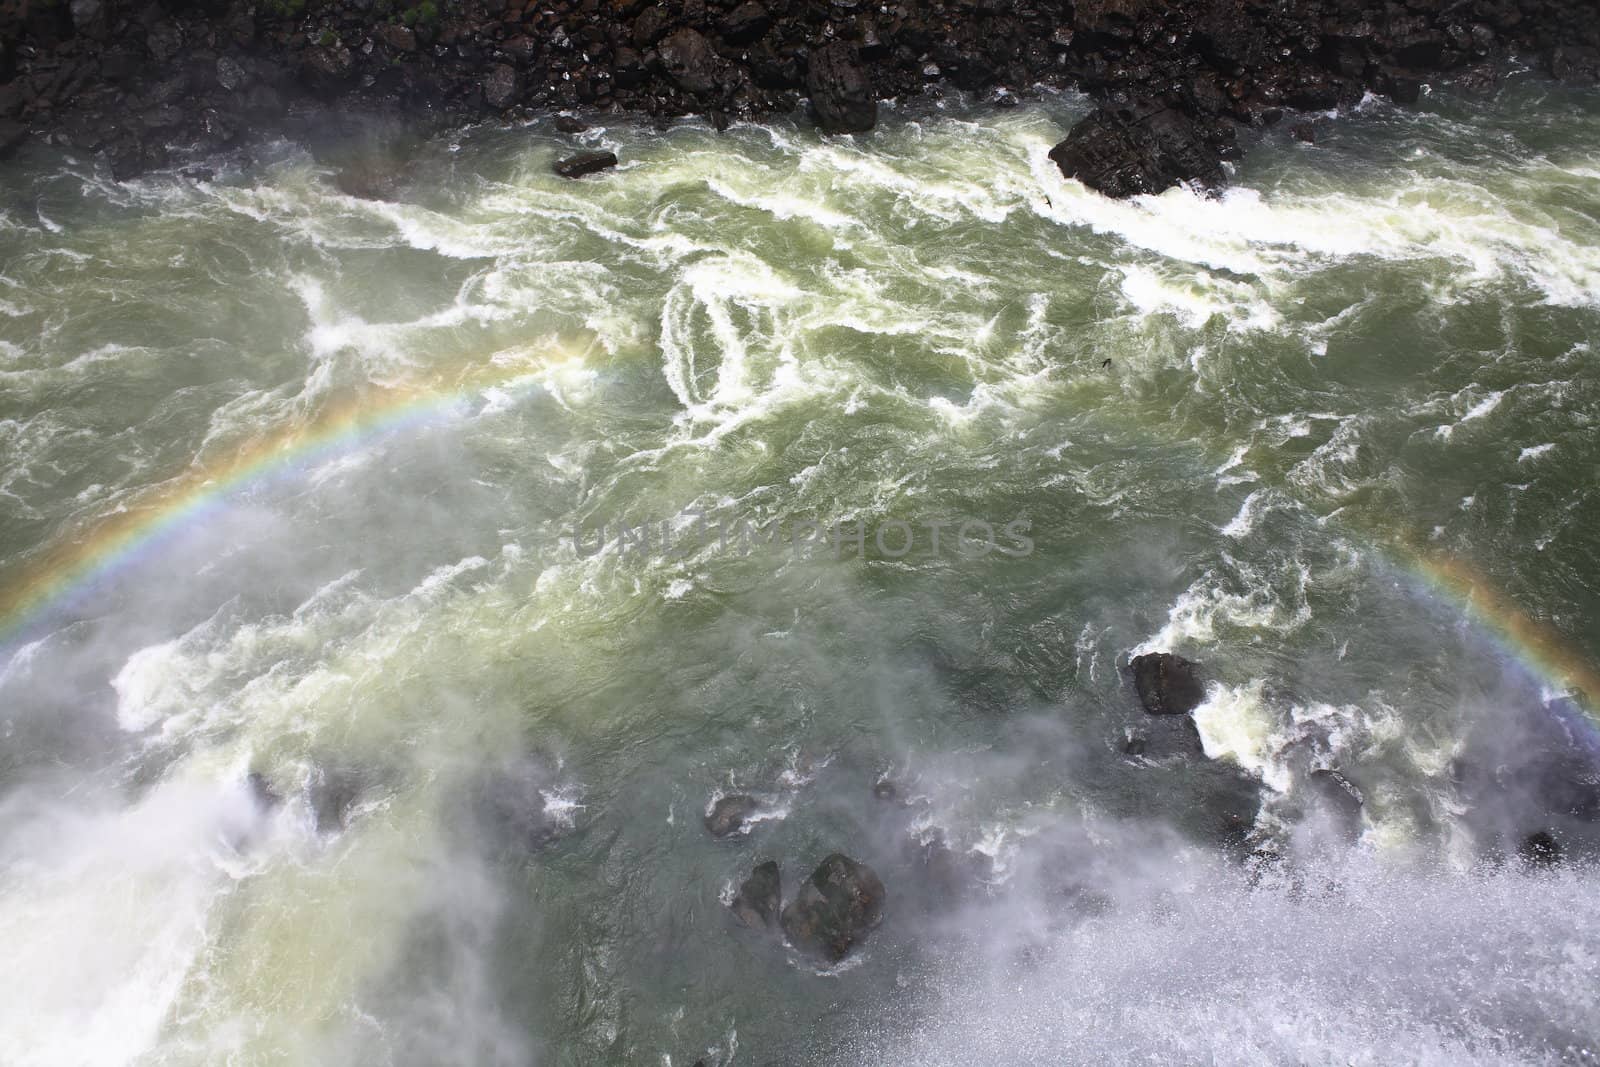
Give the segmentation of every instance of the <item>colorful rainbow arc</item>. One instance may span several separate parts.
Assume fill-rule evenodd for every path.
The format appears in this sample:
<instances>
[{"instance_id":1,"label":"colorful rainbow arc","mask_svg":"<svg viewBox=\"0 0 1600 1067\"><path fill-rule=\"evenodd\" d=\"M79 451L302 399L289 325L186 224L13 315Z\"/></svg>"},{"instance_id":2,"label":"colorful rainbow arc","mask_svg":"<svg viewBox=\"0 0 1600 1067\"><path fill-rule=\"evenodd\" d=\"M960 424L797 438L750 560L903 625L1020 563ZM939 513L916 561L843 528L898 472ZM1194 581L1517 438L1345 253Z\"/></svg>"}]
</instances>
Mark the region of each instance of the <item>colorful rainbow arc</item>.
<instances>
[{"instance_id":1,"label":"colorful rainbow arc","mask_svg":"<svg viewBox=\"0 0 1600 1067\"><path fill-rule=\"evenodd\" d=\"M1439 599L1449 603L1487 635L1501 651L1552 690L1572 696L1593 716L1600 708L1600 673L1557 630L1527 614L1513 599L1497 589L1483 574L1463 560L1408 548L1390 556L1407 564L1405 569L1418 578Z\"/></svg>"},{"instance_id":2,"label":"colorful rainbow arc","mask_svg":"<svg viewBox=\"0 0 1600 1067\"><path fill-rule=\"evenodd\" d=\"M228 503L229 498L246 488L292 473L365 441L433 421L475 395L537 375L557 359L491 361L454 376L367 390L326 405L311 418L259 439L215 462L193 468L146 493L130 505L91 521L29 562L0 588L0 642L9 644L25 634L48 610L144 557L173 534ZM570 361L582 358L564 348L557 357Z\"/></svg>"},{"instance_id":3,"label":"colorful rainbow arc","mask_svg":"<svg viewBox=\"0 0 1600 1067\"><path fill-rule=\"evenodd\" d=\"M218 462L191 470L154 489L131 506L98 519L37 557L0 589L0 642L11 643L54 607L115 572L138 561L171 534L227 503L229 497L249 486L280 477L375 437L431 421L469 397L536 375L558 359L488 362L451 377L368 391L324 407L315 417L252 443ZM1483 629L1503 652L1546 686L1576 695L1592 714L1600 708L1600 674L1554 629L1532 618L1467 563L1424 550L1403 547L1388 552L1390 560ZM562 348L557 358L568 361L582 359L572 348Z\"/></svg>"}]
</instances>

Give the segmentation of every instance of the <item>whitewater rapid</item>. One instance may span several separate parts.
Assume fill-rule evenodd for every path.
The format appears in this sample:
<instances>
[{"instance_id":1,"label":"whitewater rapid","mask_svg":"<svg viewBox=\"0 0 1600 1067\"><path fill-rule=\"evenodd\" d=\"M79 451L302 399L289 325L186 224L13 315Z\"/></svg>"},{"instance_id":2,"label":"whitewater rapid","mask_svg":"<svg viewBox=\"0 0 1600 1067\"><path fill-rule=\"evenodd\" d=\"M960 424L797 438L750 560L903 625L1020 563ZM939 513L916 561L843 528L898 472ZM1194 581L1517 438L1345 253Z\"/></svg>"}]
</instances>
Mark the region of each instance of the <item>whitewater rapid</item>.
<instances>
[{"instance_id":1,"label":"whitewater rapid","mask_svg":"<svg viewBox=\"0 0 1600 1067\"><path fill-rule=\"evenodd\" d=\"M1594 1057L1600 910L1578 820L1568 863L1549 871L1517 860L1517 836L1557 823L1524 803L1465 796L1458 764L1518 738L1524 715L1596 739L1584 680L1600 656L1595 409L1600 393L1600 102L1528 81L1495 100L1441 98L1412 113L1369 102L1314 148L1267 132L1224 192L1109 201L1062 179L1046 153L1087 102L1058 97L1000 112L952 103L897 115L869 137L825 139L798 125L599 125L578 139L624 161L602 178L564 183L548 167L572 143L545 128L468 130L420 149L394 202L354 199L334 189L331 162L284 143L201 181L164 173L116 185L83 161L44 156L9 166L0 204L0 576L0 1062L18 1064L970 1062L1529 1063ZM733 930L724 903L758 857L781 857L788 887L835 848L869 859L889 886L889 916L858 958L827 972ZM683 533L702 515L829 523L1028 522L1028 554L736 553L717 543L642 554L594 530L654 522ZM1208 678L1193 752L1154 732L1120 670L1130 654L1165 649L1200 660ZM537 840L506 843L474 806L486 783L509 783L540 819ZM985 872L958 903L932 901L922 851L940 840ZM736 842L711 841L700 821L708 803L736 790L760 796L767 814ZM1330 824L1307 783L1325 767L1346 769L1365 795L1353 833ZM1244 789L1261 802L1226 843L1211 816ZM905 784L903 802L873 799L885 775ZM1468 564L1488 599L1461 592Z\"/></svg>"}]
</instances>

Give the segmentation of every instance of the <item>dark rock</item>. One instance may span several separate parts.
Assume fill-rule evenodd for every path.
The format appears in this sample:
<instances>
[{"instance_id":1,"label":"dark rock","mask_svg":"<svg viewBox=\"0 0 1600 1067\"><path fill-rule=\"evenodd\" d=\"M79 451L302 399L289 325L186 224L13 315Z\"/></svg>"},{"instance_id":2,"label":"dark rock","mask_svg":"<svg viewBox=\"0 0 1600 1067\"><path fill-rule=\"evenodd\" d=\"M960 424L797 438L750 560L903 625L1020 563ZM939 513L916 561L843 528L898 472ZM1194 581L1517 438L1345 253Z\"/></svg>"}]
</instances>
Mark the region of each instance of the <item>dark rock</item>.
<instances>
[{"instance_id":1,"label":"dark rock","mask_svg":"<svg viewBox=\"0 0 1600 1067\"><path fill-rule=\"evenodd\" d=\"M1219 135L1170 104L1148 99L1124 106L1104 106L1076 124L1050 154L1065 177L1078 179L1093 189L1115 198L1158 192L1187 180L1214 187L1224 182L1223 157L1235 148L1231 128Z\"/></svg>"},{"instance_id":2,"label":"dark rock","mask_svg":"<svg viewBox=\"0 0 1600 1067\"><path fill-rule=\"evenodd\" d=\"M237 61L225 56L218 59L215 66L215 75L218 85L223 89L229 92L236 92L247 84L248 76L244 70Z\"/></svg>"},{"instance_id":3,"label":"dark rock","mask_svg":"<svg viewBox=\"0 0 1600 1067\"><path fill-rule=\"evenodd\" d=\"M876 122L877 104L872 92L871 81L861 64L854 46L844 41L834 41L811 53L807 77L807 88L818 125L825 133L845 133L862 132L872 129Z\"/></svg>"},{"instance_id":4,"label":"dark rock","mask_svg":"<svg viewBox=\"0 0 1600 1067\"><path fill-rule=\"evenodd\" d=\"M551 814L544 792L550 783L550 774L542 765L531 759L518 759L502 766L480 779L472 794L473 813L488 840L497 847L518 854L531 854L544 849L558 838L566 827L562 822Z\"/></svg>"},{"instance_id":5,"label":"dark rock","mask_svg":"<svg viewBox=\"0 0 1600 1067\"><path fill-rule=\"evenodd\" d=\"M1562 847L1551 833L1541 830L1527 835L1520 844L1518 854L1523 861L1532 866L1554 866L1560 863L1563 855Z\"/></svg>"},{"instance_id":6,"label":"dark rock","mask_svg":"<svg viewBox=\"0 0 1600 1067\"><path fill-rule=\"evenodd\" d=\"M1315 144L1316 140L1315 127L1309 123L1300 123L1290 128L1290 136L1297 141L1308 144Z\"/></svg>"},{"instance_id":7,"label":"dark rock","mask_svg":"<svg viewBox=\"0 0 1600 1067\"><path fill-rule=\"evenodd\" d=\"M341 193L361 199L385 201L396 199L402 183L402 170L396 162L378 153L368 153L351 160L334 173L333 184Z\"/></svg>"},{"instance_id":8,"label":"dark rock","mask_svg":"<svg viewBox=\"0 0 1600 1067\"><path fill-rule=\"evenodd\" d=\"M555 128L560 132L567 134L576 134L585 132L590 128L587 123L573 116L567 115L558 115L554 121Z\"/></svg>"},{"instance_id":9,"label":"dark rock","mask_svg":"<svg viewBox=\"0 0 1600 1067\"><path fill-rule=\"evenodd\" d=\"M146 46L152 57L159 63L165 63L173 59L183 47L183 40L177 25L169 21L162 21L151 27L146 34Z\"/></svg>"},{"instance_id":10,"label":"dark rock","mask_svg":"<svg viewBox=\"0 0 1600 1067\"><path fill-rule=\"evenodd\" d=\"M751 874L741 885L731 904L731 909L742 924L752 928L772 928L778 920L781 904L781 886L780 869L777 861L767 860L756 865Z\"/></svg>"},{"instance_id":11,"label":"dark rock","mask_svg":"<svg viewBox=\"0 0 1600 1067\"><path fill-rule=\"evenodd\" d=\"M351 809L365 788L364 776L347 768L332 767L318 769L314 774L310 785L309 796L317 833L331 833L345 829Z\"/></svg>"},{"instance_id":12,"label":"dark rock","mask_svg":"<svg viewBox=\"0 0 1600 1067\"><path fill-rule=\"evenodd\" d=\"M1318 798L1347 819L1358 819L1365 802L1361 790L1339 771L1331 768L1320 768L1310 771L1308 781Z\"/></svg>"},{"instance_id":13,"label":"dark rock","mask_svg":"<svg viewBox=\"0 0 1600 1067\"><path fill-rule=\"evenodd\" d=\"M916 868L921 880L918 890L925 907L946 907L971 898L994 874L992 862L988 856L975 850L956 852L941 836L920 845L916 859Z\"/></svg>"},{"instance_id":14,"label":"dark rock","mask_svg":"<svg viewBox=\"0 0 1600 1067\"><path fill-rule=\"evenodd\" d=\"M482 84L485 103L492 108L499 110L509 106L516 98L519 88L519 82L516 70L502 63L491 67Z\"/></svg>"},{"instance_id":15,"label":"dark rock","mask_svg":"<svg viewBox=\"0 0 1600 1067\"><path fill-rule=\"evenodd\" d=\"M1204 700L1204 690L1198 676L1197 665L1171 653L1162 652L1142 655L1134 658L1129 665L1137 692L1145 710L1151 714L1181 714L1190 712Z\"/></svg>"},{"instance_id":16,"label":"dark rock","mask_svg":"<svg viewBox=\"0 0 1600 1067\"><path fill-rule=\"evenodd\" d=\"M14 152L27 138L29 130L25 124L8 118L0 118L0 159L7 157Z\"/></svg>"},{"instance_id":17,"label":"dark rock","mask_svg":"<svg viewBox=\"0 0 1600 1067\"><path fill-rule=\"evenodd\" d=\"M566 178L575 179L619 165L615 154L609 151L582 152L557 162L553 166L555 173Z\"/></svg>"},{"instance_id":18,"label":"dark rock","mask_svg":"<svg viewBox=\"0 0 1600 1067\"><path fill-rule=\"evenodd\" d=\"M772 18L766 7L757 0L751 0L736 7L721 21L721 36L731 44L742 45L753 43L761 38L772 25Z\"/></svg>"},{"instance_id":19,"label":"dark rock","mask_svg":"<svg viewBox=\"0 0 1600 1067\"><path fill-rule=\"evenodd\" d=\"M676 31L663 40L658 49L661 62L671 78L685 91L696 94L706 94L715 89L718 83L720 60L708 39L696 30L686 27Z\"/></svg>"},{"instance_id":20,"label":"dark rock","mask_svg":"<svg viewBox=\"0 0 1600 1067\"><path fill-rule=\"evenodd\" d=\"M781 917L782 928L790 943L798 950L829 962L841 961L881 919L886 894L882 882L871 868L835 852L824 860L783 910Z\"/></svg>"},{"instance_id":21,"label":"dark rock","mask_svg":"<svg viewBox=\"0 0 1600 1067\"><path fill-rule=\"evenodd\" d=\"M397 53L415 53L418 47L415 33L412 29L402 24L394 23L383 23L375 29L374 36L387 47Z\"/></svg>"},{"instance_id":22,"label":"dark rock","mask_svg":"<svg viewBox=\"0 0 1600 1067\"><path fill-rule=\"evenodd\" d=\"M744 831L751 816L760 811L762 805L755 797L742 794L732 794L717 799L704 819L705 826L713 836L720 838Z\"/></svg>"},{"instance_id":23,"label":"dark rock","mask_svg":"<svg viewBox=\"0 0 1600 1067\"><path fill-rule=\"evenodd\" d=\"M283 798L272 785L269 779L259 771L251 771L247 776L247 786L251 796L257 807L265 811L269 811L281 804Z\"/></svg>"},{"instance_id":24,"label":"dark rock","mask_svg":"<svg viewBox=\"0 0 1600 1067\"><path fill-rule=\"evenodd\" d=\"M892 779L884 778L874 783L872 790L874 798L881 801L893 801L899 798L899 788Z\"/></svg>"},{"instance_id":25,"label":"dark rock","mask_svg":"<svg viewBox=\"0 0 1600 1067\"><path fill-rule=\"evenodd\" d=\"M332 96L346 89L354 81L354 60L350 50L339 45L313 47L306 52L302 61L302 70L308 85L315 91L326 96Z\"/></svg>"},{"instance_id":26,"label":"dark rock","mask_svg":"<svg viewBox=\"0 0 1600 1067\"><path fill-rule=\"evenodd\" d=\"M1127 740L1122 750L1124 754L1131 756L1141 756L1145 754L1147 747L1147 742L1145 738L1141 737L1134 737Z\"/></svg>"}]
</instances>

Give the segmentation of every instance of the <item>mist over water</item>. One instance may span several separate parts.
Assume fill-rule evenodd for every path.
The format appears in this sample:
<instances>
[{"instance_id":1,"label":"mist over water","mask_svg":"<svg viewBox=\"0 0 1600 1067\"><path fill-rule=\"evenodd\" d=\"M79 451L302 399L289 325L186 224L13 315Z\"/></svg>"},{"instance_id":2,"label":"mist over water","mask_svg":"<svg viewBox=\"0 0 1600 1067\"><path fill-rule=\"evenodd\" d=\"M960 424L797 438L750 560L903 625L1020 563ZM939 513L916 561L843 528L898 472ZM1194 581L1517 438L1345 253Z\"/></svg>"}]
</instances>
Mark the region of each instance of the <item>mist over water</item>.
<instances>
[{"instance_id":1,"label":"mist over water","mask_svg":"<svg viewBox=\"0 0 1600 1067\"><path fill-rule=\"evenodd\" d=\"M957 105L899 114L867 138L825 140L796 124L597 128L580 139L624 160L601 178L566 183L548 169L573 143L545 129L471 130L420 148L393 203L339 194L328 164L289 144L203 182L159 174L117 186L76 160L37 156L0 171L0 582L14 605L0 652L0 1061L7 1064L1458 1063L1588 1062L1600 1053L1600 900L1594 801L1600 733L1562 673L1600 662L1600 361L1600 97L1522 81L1490 100L1436 95L1412 113L1373 104L1304 145L1269 131L1216 200L1185 191L1118 204L1063 181L1045 154L1086 105L1067 97L1000 111ZM734 924L725 903L760 858L780 860L786 893L834 850L872 864L888 889L884 922L844 964L826 969ZM687 531L696 516L865 525L860 549L631 551L594 531L650 523ZM1202 662L1208 687L1194 729L1144 713L1122 669L1131 653L1159 649ZM882 552L872 530L1025 521L1028 553ZM1431 579L1444 561L1473 575L1543 635L1520 648ZM762 803L749 832L716 841L701 822L713 800L735 792ZM1353 818L1325 801L1310 772L1332 766L1360 786ZM1529 864L1517 844L1537 830L1562 842L1560 866Z\"/></svg>"}]
</instances>

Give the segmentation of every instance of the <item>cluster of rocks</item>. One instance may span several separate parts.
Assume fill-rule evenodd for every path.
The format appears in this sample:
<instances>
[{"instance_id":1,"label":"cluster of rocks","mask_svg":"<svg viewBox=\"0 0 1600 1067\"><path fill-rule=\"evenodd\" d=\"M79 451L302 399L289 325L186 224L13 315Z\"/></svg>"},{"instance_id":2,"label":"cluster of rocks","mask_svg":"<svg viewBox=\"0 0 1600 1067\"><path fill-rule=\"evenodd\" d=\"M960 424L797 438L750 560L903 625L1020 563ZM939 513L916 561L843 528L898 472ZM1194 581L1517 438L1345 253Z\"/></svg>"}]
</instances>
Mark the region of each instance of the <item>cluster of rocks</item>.
<instances>
[{"instance_id":1,"label":"cluster of rocks","mask_svg":"<svg viewBox=\"0 0 1600 1067\"><path fill-rule=\"evenodd\" d=\"M1461 819L1490 856L1514 855L1526 865L1549 866L1561 862L1568 850L1563 841L1581 843L1591 853L1600 843L1594 828L1600 821L1600 744L1595 743L1580 711L1558 704L1551 708L1527 709L1489 721L1469 735L1463 754L1452 762L1451 775ZM1191 714L1206 697L1198 665L1168 651L1134 656L1127 666L1143 710L1154 716L1179 717L1198 742ZM1314 765L1304 771L1299 800L1304 808L1321 811L1338 831L1351 838L1359 835L1366 798L1362 789L1342 768ZM1136 758L1146 754L1147 740L1143 735L1130 738L1123 751ZM1529 831L1529 823L1545 827Z\"/></svg>"},{"instance_id":2,"label":"cluster of rocks","mask_svg":"<svg viewBox=\"0 0 1600 1067\"><path fill-rule=\"evenodd\" d=\"M822 130L847 133L873 127L879 100L908 97L946 85L991 94L1002 104L1035 85L1078 86L1104 102L1055 152L1062 171L1114 196L1156 191L1179 180L1222 181L1222 162L1237 152L1235 127L1276 123L1286 109L1326 109L1352 103L1370 89L1403 102L1415 99L1424 78L1443 71L1490 83L1515 51L1557 77L1591 83L1600 78L1600 19L1591 0L964 0L871 4L851 0L74 0L0 0L0 152L32 134L107 158L118 177L278 131L294 132L335 111L378 110L454 122L565 109L708 115L715 123L793 110L805 96Z\"/></svg>"},{"instance_id":3,"label":"cluster of rocks","mask_svg":"<svg viewBox=\"0 0 1600 1067\"><path fill-rule=\"evenodd\" d=\"M812 957L828 963L838 963L881 921L886 898L885 886L872 868L838 852L826 856L785 905L779 864L773 860L760 861L739 888L730 906L739 921L750 928L774 931L780 929L790 945Z\"/></svg>"}]
</instances>

